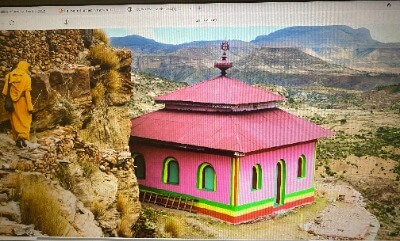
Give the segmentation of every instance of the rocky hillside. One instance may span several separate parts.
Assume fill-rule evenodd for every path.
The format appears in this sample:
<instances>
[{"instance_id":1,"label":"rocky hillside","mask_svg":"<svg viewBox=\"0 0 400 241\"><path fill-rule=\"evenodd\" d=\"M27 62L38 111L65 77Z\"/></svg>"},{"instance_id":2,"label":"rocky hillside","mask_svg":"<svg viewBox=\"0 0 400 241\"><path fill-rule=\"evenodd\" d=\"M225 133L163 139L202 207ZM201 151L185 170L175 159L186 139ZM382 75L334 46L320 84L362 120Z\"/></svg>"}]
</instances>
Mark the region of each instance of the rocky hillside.
<instances>
[{"instance_id":1,"label":"rocky hillside","mask_svg":"<svg viewBox=\"0 0 400 241\"><path fill-rule=\"evenodd\" d=\"M150 74L146 74L137 72L132 72L132 79L134 87L134 91L135 95L128 104L130 117L134 118L153 111L163 108L163 104L155 104L154 98L158 96L174 91L187 86L187 84L167 80Z\"/></svg>"},{"instance_id":2,"label":"rocky hillside","mask_svg":"<svg viewBox=\"0 0 400 241\"><path fill-rule=\"evenodd\" d=\"M353 29L351 27L339 25L340 26L315 26L291 27L279 30L268 35L259 36L251 42L260 46L287 47L296 47L301 49L305 52L312 54L328 62L342 65L359 70L377 73L400 73L400 43L382 43L373 39L368 29L364 28Z\"/></svg>"},{"instance_id":3,"label":"rocky hillside","mask_svg":"<svg viewBox=\"0 0 400 241\"><path fill-rule=\"evenodd\" d=\"M93 36L93 30L54 30L41 31L0 31L0 55L2 59L2 71L0 71L0 90L4 85L4 75L10 71L13 65L24 59L32 64L32 99L34 107L32 130L37 131L53 128L57 125L74 124L80 130L88 132L87 140L99 144L122 150L126 147L129 134L129 123L128 110L124 106L130 99L132 95L132 89L130 77L131 64L132 60L130 51L113 49L109 48L99 39ZM115 63L111 66L107 66L98 61L99 57L93 56L94 50L103 53L103 58L109 60L113 59ZM0 98L0 124L7 125L8 116L3 108L4 100Z\"/></svg>"},{"instance_id":4,"label":"rocky hillside","mask_svg":"<svg viewBox=\"0 0 400 241\"><path fill-rule=\"evenodd\" d=\"M133 234L129 227L134 225L140 214L140 204L138 200L138 187L129 153L98 149L95 145L82 140L72 126L66 126L39 133L33 136L32 142L28 142L28 148L18 149L7 134L0 134L0 196L2 204L0 211L0 236L37 236L48 235L52 236L87 237L118 236L131 237ZM32 186L35 191L30 194L28 186ZM127 223L127 228L120 225L123 220ZM123 204L125 209L129 207L126 212L120 209Z\"/></svg>"},{"instance_id":5,"label":"rocky hillside","mask_svg":"<svg viewBox=\"0 0 400 241\"><path fill-rule=\"evenodd\" d=\"M365 28L354 29L350 27L342 25L334 25L332 26L300 26L290 27L279 30L267 35L258 36L251 42L256 44L285 46L323 47L338 46L344 47L357 46L370 46L378 44L380 43L372 38L369 30Z\"/></svg>"},{"instance_id":6,"label":"rocky hillside","mask_svg":"<svg viewBox=\"0 0 400 241\"><path fill-rule=\"evenodd\" d=\"M398 83L398 79L400 72L400 61L398 57L400 52L400 44L385 44L372 39L369 30L365 28L356 29L346 26L300 26L282 29L267 35L258 36L255 40L248 42L230 40L229 60L234 63L234 68L229 71L231 77L243 80L251 84L264 84L297 85L308 86L316 84L342 88L361 89L372 89L379 85L389 85ZM136 52L132 66L133 70L154 74L172 80L192 84L215 76L218 72L213 67L213 63L220 59L221 50L219 48L221 41L196 41L188 43L175 45L168 45L138 36L111 38L111 45L118 47L126 47ZM257 56L269 54L263 58L257 58ZM320 62L314 65L313 62Z\"/></svg>"},{"instance_id":7,"label":"rocky hillside","mask_svg":"<svg viewBox=\"0 0 400 241\"><path fill-rule=\"evenodd\" d=\"M134 225L139 217L141 208L138 199L138 188L131 157L127 149L130 130L130 119L127 104L133 97L133 85L131 79L131 51L112 48L108 45L108 39L102 31L94 30L48 30L44 31L0 31L2 68L0 72L0 90L4 85L4 77L16 63L24 59L32 64L32 97L34 109L30 140L27 148L19 149L10 138L10 125L7 114L3 108L5 99L0 98L0 170L0 196L5 208L0 209L1 222L0 229L0 236L30 235L73 236L93 237L110 236L135 237Z\"/></svg>"}]
</instances>

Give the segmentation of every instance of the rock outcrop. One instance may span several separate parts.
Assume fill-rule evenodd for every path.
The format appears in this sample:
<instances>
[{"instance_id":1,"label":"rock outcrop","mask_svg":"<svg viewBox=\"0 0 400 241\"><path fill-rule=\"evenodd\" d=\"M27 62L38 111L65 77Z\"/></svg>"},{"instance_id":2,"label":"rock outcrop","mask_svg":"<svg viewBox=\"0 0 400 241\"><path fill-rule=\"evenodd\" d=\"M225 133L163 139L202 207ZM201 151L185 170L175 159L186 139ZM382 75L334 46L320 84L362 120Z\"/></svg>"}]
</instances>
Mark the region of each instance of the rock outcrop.
<instances>
[{"instance_id":1,"label":"rock outcrop","mask_svg":"<svg viewBox=\"0 0 400 241\"><path fill-rule=\"evenodd\" d=\"M380 226L379 222L376 217L366 210L363 197L360 193L350 186L333 179L326 179L322 182L318 181L316 183L316 191L318 195L327 199L330 203L323 211L319 213L313 221L307 222L300 225L300 228L316 236L318 238L340 240L375 240Z\"/></svg>"},{"instance_id":2,"label":"rock outcrop","mask_svg":"<svg viewBox=\"0 0 400 241\"><path fill-rule=\"evenodd\" d=\"M107 45L93 37L93 31L85 30L36 30L34 31L0 31L0 90L2 90L5 82L4 77L16 63L23 59L28 61L32 67L32 99L34 107L32 129L34 131L41 131L53 128L58 125L72 124L83 130L82 134L87 140L100 146L122 150L126 147L130 131L128 109L124 106L132 97L131 69L132 55L131 51L125 49L119 50L106 47L116 54L119 63L114 71L117 84L115 88L105 88L105 95L101 95L102 105L94 104L93 91L98 81L103 79L109 73L107 69L103 69L98 65L92 66L90 56L90 44L95 44ZM0 125L6 126L8 115L4 108L4 98L0 98Z\"/></svg>"},{"instance_id":3,"label":"rock outcrop","mask_svg":"<svg viewBox=\"0 0 400 241\"><path fill-rule=\"evenodd\" d=\"M65 211L66 217L75 228L68 231L67 236L97 237L106 236L118 236L119 223L122 215L117 208L117 198L120 193L129 197L129 206L132 211L130 217L133 224L138 219L141 207L138 199L139 193L137 181L133 171L133 162L129 152L118 152L114 150L106 150L102 151L94 144L85 142L77 135L77 131L71 126L57 128L36 134L33 138L33 142L28 142L28 148L18 149L8 135L0 133L0 198L2 205L0 209L0 214L4 219L0 226L0 234L5 236L14 235L17 229L23 235L37 236L42 234L28 225L21 224L19 206L16 197L18 187L17 175L39 175L43 177L43 182L49 182L55 197L60 200L60 206Z\"/></svg>"}]
</instances>

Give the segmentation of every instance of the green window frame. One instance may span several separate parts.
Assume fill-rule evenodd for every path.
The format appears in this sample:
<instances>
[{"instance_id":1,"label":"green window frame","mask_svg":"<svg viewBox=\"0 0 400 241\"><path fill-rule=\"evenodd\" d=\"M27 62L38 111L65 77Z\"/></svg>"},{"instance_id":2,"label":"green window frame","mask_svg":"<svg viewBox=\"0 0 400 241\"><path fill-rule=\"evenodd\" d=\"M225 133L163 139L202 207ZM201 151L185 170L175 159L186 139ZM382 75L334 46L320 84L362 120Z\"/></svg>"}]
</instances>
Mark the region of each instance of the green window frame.
<instances>
[{"instance_id":1,"label":"green window frame","mask_svg":"<svg viewBox=\"0 0 400 241\"><path fill-rule=\"evenodd\" d=\"M252 190L260 190L262 187L262 169L260 164L257 164L252 167Z\"/></svg>"},{"instance_id":2,"label":"green window frame","mask_svg":"<svg viewBox=\"0 0 400 241\"><path fill-rule=\"evenodd\" d=\"M274 206L277 206L282 205L285 203L286 189L286 163L284 159L280 159L277 164L275 169L276 169L275 173L276 171L275 180L276 178L275 185L276 185L275 190L275 202Z\"/></svg>"},{"instance_id":3,"label":"green window frame","mask_svg":"<svg viewBox=\"0 0 400 241\"><path fill-rule=\"evenodd\" d=\"M144 155L138 154L140 153L136 153L132 155L132 158L134 162L134 171L137 179L145 179L146 177L146 169L145 160L143 156Z\"/></svg>"},{"instance_id":4,"label":"green window frame","mask_svg":"<svg viewBox=\"0 0 400 241\"><path fill-rule=\"evenodd\" d=\"M180 185L179 184L179 165L178 161L174 158L172 157L170 157L165 159L163 165L162 182L168 184Z\"/></svg>"},{"instance_id":5,"label":"green window frame","mask_svg":"<svg viewBox=\"0 0 400 241\"><path fill-rule=\"evenodd\" d=\"M297 171L297 178L305 178L306 176L306 160L305 155L301 155L298 160Z\"/></svg>"},{"instance_id":6,"label":"green window frame","mask_svg":"<svg viewBox=\"0 0 400 241\"><path fill-rule=\"evenodd\" d=\"M208 163L203 163L199 166L197 174L197 188L201 190L210 191L216 191L216 173L213 167Z\"/></svg>"}]
</instances>

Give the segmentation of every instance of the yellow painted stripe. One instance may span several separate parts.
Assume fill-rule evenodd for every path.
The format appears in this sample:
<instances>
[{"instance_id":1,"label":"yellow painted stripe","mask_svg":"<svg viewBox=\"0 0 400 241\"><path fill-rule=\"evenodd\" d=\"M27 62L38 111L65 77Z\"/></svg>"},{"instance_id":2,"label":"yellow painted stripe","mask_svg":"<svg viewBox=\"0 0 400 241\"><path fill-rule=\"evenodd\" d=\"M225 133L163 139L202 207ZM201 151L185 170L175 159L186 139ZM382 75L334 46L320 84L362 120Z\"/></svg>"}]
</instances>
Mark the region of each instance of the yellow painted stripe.
<instances>
[{"instance_id":1,"label":"yellow painted stripe","mask_svg":"<svg viewBox=\"0 0 400 241\"><path fill-rule=\"evenodd\" d=\"M239 191L240 175L240 158L236 158L237 162L236 173L236 194L235 192L236 197L236 201L235 206L239 203L239 195L240 189Z\"/></svg>"},{"instance_id":2,"label":"yellow painted stripe","mask_svg":"<svg viewBox=\"0 0 400 241\"><path fill-rule=\"evenodd\" d=\"M231 163L231 198L230 200L231 206L234 206L235 192L235 177L234 179L235 173L235 158L232 158Z\"/></svg>"},{"instance_id":3,"label":"yellow painted stripe","mask_svg":"<svg viewBox=\"0 0 400 241\"><path fill-rule=\"evenodd\" d=\"M217 207L203 203L195 203L194 206L201 208L202 208L220 213L228 215L232 217L236 217L253 212L259 210L265 209L273 206L273 200L272 202L253 207L249 207L248 209L237 211L229 210L218 207ZM292 202L310 197L314 195L313 191L312 193L309 193L302 195L286 199L285 202L286 203Z\"/></svg>"}]
</instances>

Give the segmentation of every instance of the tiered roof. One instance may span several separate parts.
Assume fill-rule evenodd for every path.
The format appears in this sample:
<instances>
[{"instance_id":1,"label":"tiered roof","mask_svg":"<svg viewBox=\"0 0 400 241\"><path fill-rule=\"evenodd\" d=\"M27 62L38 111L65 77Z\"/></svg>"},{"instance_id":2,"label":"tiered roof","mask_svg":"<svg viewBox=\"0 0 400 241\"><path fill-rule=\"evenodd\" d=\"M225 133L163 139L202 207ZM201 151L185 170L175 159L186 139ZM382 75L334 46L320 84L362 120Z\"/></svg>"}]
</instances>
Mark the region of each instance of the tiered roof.
<instances>
[{"instance_id":1,"label":"tiered roof","mask_svg":"<svg viewBox=\"0 0 400 241\"><path fill-rule=\"evenodd\" d=\"M226 70L233 65L226 61L225 51L222 60L214 65L222 70L219 76L156 98L157 102L166 104L164 109L132 119L131 136L135 139L159 144L180 146L186 148L222 150L241 154L315 140L322 137L332 136L332 132L320 127L315 124L286 112L276 107L275 102L284 100L282 96L254 87L226 76Z\"/></svg>"}]
</instances>

